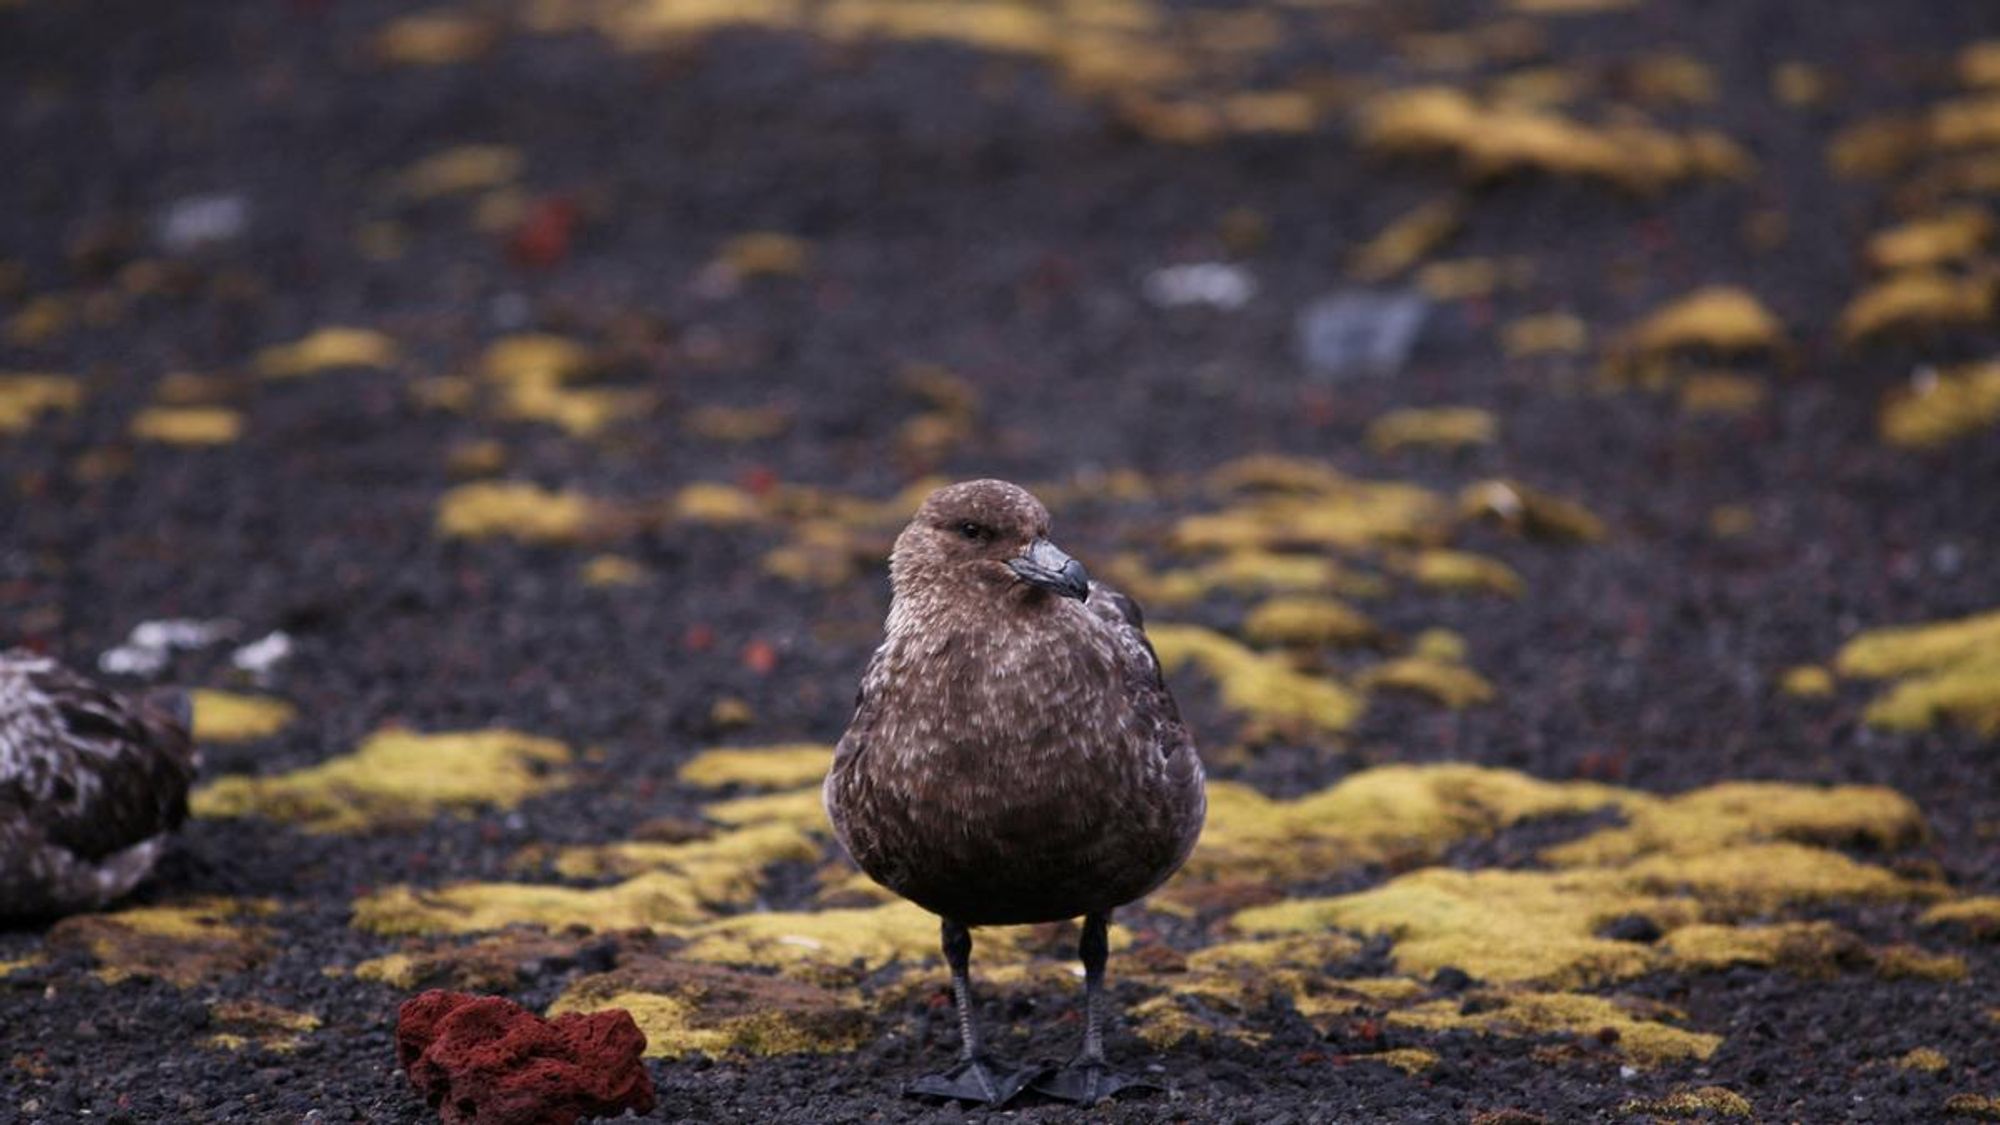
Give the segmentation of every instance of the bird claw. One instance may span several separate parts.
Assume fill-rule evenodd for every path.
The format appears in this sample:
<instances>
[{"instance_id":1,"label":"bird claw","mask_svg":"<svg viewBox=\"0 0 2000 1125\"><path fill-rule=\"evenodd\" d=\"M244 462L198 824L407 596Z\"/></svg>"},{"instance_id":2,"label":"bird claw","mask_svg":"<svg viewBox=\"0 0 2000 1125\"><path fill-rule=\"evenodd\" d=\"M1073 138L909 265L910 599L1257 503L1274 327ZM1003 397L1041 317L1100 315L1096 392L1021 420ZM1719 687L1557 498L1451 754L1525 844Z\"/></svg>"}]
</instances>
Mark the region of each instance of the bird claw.
<instances>
[{"instance_id":1,"label":"bird claw","mask_svg":"<svg viewBox=\"0 0 2000 1125\"><path fill-rule=\"evenodd\" d=\"M1110 1069L1101 1061L1079 1061L1057 1070L1046 1071L1031 1084L1030 1089L1039 1094L1062 1101L1088 1106L1126 1091L1159 1091L1163 1088L1150 1081L1126 1076Z\"/></svg>"},{"instance_id":2,"label":"bird claw","mask_svg":"<svg viewBox=\"0 0 2000 1125\"><path fill-rule=\"evenodd\" d=\"M912 1082L905 1090L906 1096L934 1097L981 1104L995 1108L1005 1105L1047 1073L1045 1068L1019 1067L997 1062L984 1056L962 1061L943 1073L923 1076Z\"/></svg>"}]
</instances>

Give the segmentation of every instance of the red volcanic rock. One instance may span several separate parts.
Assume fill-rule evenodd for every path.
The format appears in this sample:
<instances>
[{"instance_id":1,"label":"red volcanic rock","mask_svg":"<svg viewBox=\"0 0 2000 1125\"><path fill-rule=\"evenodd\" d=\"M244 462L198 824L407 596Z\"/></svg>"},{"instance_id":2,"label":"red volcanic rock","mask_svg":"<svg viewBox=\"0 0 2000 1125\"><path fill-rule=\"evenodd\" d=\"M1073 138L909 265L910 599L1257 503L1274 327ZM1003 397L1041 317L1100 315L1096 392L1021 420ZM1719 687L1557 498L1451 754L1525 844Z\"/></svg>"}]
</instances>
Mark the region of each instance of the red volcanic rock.
<instances>
[{"instance_id":1,"label":"red volcanic rock","mask_svg":"<svg viewBox=\"0 0 2000 1125\"><path fill-rule=\"evenodd\" d=\"M413 1085L448 1125L572 1125L585 1117L616 1116L629 1109L644 1114L654 1107L653 1081L640 1059L647 1040L627 1011L615 1010L545 1019L504 998L430 990L402 1004L396 1032L397 1057Z\"/></svg>"}]
</instances>

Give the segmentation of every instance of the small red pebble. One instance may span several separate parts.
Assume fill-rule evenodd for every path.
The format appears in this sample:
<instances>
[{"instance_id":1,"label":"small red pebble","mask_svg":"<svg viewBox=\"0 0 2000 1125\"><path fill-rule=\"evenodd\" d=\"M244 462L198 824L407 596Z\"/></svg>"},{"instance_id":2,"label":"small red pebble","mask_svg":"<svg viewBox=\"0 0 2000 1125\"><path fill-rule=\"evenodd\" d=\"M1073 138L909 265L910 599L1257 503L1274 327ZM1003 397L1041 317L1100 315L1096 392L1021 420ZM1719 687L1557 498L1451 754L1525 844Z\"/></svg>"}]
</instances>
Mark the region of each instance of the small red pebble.
<instances>
[{"instance_id":1,"label":"small red pebble","mask_svg":"<svg viewBox=\"0 0 2000 1125\"><path fill-rule=\"evenodd\" d=\"M581 210L574 202L564 197L554 196L534 201L524 219L511 235L508 246L509 255L517 265L533 268L545 268L558 264L568 256L575 232L581 220Z\"/></svg>"},{"instance_id":2,"label":"small red pebble","mask_svg":"<svg viewBox=\"0 0 2000 1125\"><path fill-rule=\"evenodd\" d=\"M768 675L776 668L778 657L776 650L767 642L760 640L753 640L745 645L742 651L742 661L744 666L760 675Z\"/></svg>"},{"instance_id":3,"label":"small red pebble","mask_svg":"<svg viewBox=\"0 0 2000 1125\"><path fill-rule=\"evenodd\" d=\"M696 652L705 651L712 647L716 639L715 629L704 623L696 623L689 626L683 635L683 647L689 651Z\"/></svg>"},{"instance_id":4,"label":"small red pebble","mask_svg":"<svg viewBox=\"0 0 2000 1125\"><path fill-rule=\"evenodd\" d=\"M641 1059L647 1040L627 1011L615 1010L545 1019L504 998L430 990L402 1004L395 1035L398 1060L414 1086L447 1125L572 1125L583 1118L649 1112L656 1102L652 1080Z\"/></svg>"},{"instance_id":5,"label":"small red pebble","mask_svg":"<svg viewBox=\"0 0 2000 1125\"><path fill-rule=\"evenodd\" d=\"M741 487L755 497L762 498L768 495L776 488L780 481L778 474L767 466L758 465L745 470L740 477Z\"/></svg>"}]
</instances>

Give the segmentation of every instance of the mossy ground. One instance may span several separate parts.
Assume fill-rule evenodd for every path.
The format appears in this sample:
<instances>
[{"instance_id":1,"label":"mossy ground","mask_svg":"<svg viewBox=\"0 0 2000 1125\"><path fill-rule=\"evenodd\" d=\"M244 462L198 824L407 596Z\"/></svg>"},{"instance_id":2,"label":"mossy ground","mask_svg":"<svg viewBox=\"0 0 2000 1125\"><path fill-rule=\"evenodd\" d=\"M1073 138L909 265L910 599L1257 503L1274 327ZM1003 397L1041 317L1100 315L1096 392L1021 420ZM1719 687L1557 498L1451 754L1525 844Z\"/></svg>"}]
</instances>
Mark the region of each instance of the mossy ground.
<instances>
[{"instance_id":1,"label":"mossy ground","mask_svg":"<svg viewBox=\"0 0 2000 1125\"><path fill-rule=\"evenodd\" d=\"M1112 1056L1175 1088L1092 1120L1530 1120L1972 1118L1996 1113L1992 708L1994 406L1991 57L1977 6L1542 0L1392 4L512 2L411 13L392 3L114 7L0 3L0 130L29 160L0 191L0 643L38 643L86 668L144 620L227 619L231 643L175 653L159 682L194 689L208 772L191 822L140 895L105 912L0 931L0 1118L421 1120L391 1062L394 1005L430 985L507 993L537 1010L628 1006L648 1028L665 1120L926 1120L894 1091L956 1049L934 921L846 868L831 843L816 786L883 618L889 543L937 480L999 474L1037 489L1067 550L1140 599L1214 777L1210 831L1181 877L1118 919ZM1076 1048L1074 926L978 932L980 1006L999 1053L1058 1062ZM1299 362L1298 314L1353 286L1423 294L1425 326L1395 375L1320 379ZM242 194L248 232L188 251L162 236L178 201ZM1252 283L1244 305L1155 305L1146 278L1203 262ZM281 631L291 655L267 667L232 655ZM1084 1119L1032 1103L1024 1121Z\"/></svg>"}]
</instances>

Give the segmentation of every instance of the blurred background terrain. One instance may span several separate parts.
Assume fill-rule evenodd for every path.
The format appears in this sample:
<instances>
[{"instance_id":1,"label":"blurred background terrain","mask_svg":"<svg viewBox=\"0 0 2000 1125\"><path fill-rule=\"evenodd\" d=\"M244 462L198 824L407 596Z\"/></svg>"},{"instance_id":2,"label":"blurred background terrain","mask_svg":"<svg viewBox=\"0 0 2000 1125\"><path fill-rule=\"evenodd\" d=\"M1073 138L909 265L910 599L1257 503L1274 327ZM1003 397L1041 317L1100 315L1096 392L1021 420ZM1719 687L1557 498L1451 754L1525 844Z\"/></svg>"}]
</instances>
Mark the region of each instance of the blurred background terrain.
<instances>
[{"instance_id":1,"label":"blurred background terrain","mask_svg":"<svg viewBox=\"0 0 2000 1125\"><path fill-rule=\"evenodd\" d=\"M0 637L122 678L194 686L208 777L178 851L125 910L0 934L0 1114L32 1119L421 1121L389 1046L395 1004L430 984L506 993L539 1010L633 1009L651 1038L663 1120L920 1118L894 1090L953 1049L931 923L855 878L829 842L815 788L887 609L886 545L928 486L974 475L1017 479L1050 502L1064 547L1139 599L1217 784L1209 836L1184 876L1121 921L1115 1059L1160 1069L1175 1095L1106 1110L1112 1120L1895 1120L2000 1117L2000 566L1999 15L1989 5L1579 0L1188 2L1161 0L524 0L420 9L384 2L10 3L0 24ZM1011 1054L1065 1058L1077 1029L1063 932L982 933L979 973Z\"/></svg>"}]
</instances>

